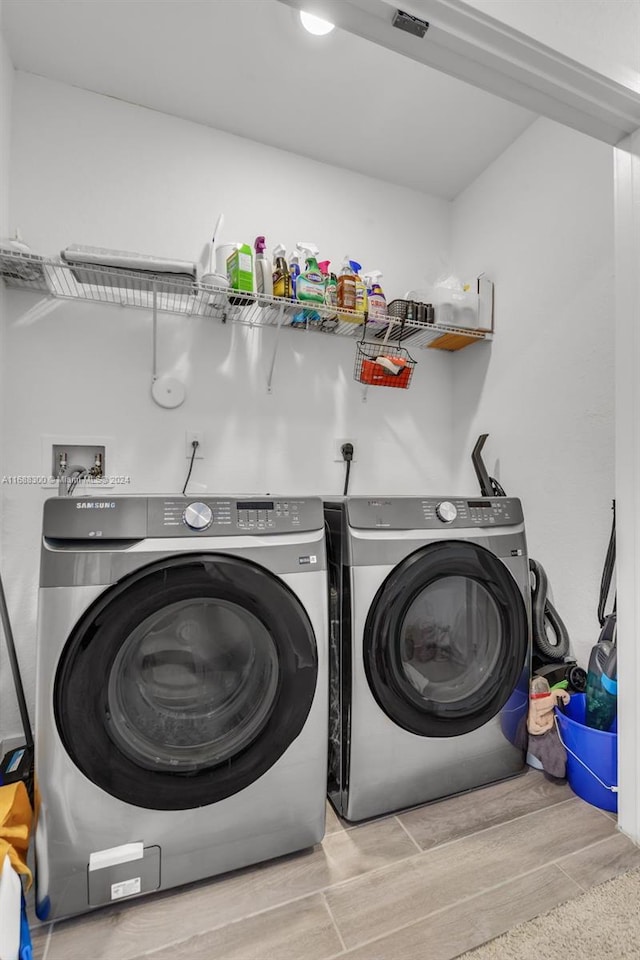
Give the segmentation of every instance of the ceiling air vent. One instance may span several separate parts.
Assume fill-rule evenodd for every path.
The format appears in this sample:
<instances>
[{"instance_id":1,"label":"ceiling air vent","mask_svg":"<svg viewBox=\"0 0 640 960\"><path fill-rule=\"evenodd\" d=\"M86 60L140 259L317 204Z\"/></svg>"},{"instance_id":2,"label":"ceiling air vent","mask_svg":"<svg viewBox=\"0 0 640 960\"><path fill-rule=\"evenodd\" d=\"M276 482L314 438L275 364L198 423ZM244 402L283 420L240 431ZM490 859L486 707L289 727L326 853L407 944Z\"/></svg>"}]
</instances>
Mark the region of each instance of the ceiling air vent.
<instances>
[{"instance_id":1,"label":"ceiling air vent","mask_svg":"<svg viewBox=\"0 0 640 960\"><path fill-rule=\"evenodd\" d=\"M392 22L393 26L412 34L423 39L429 27L429 23L419 18L400 10L396 10Z\"/></svg>"}]
</instances>

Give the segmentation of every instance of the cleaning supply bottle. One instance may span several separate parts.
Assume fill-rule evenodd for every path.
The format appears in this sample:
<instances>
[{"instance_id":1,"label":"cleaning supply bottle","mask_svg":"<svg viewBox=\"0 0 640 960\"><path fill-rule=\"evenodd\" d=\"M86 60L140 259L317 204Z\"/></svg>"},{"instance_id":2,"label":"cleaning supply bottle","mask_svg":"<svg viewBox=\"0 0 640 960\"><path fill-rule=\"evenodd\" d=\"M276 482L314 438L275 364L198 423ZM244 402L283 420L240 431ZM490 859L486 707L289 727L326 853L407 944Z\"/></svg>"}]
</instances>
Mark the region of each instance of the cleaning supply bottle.
<instances>
[{"instance_id":1,"label":"cleaning supply bottle","mask_svg":"<svg viewBox=\"0 0 640 960\"><path fill-rule=\"evenodd\" d=\"M367 288L367 306L368 314L367 321L369 324L380 325L387 322L387 308L386 299L379 282L383 274L379 271L375 270L369 272L365 277Z\"/></svg>"},{"instance_id":2,"label":"cleaning supply bottle","mask_svg":"<svg viewBox=\"0 0 640 960\"><path fill-rule=\"evenodd\" d=\"M356 284L356 302L355 309L357 313L362 315L362 322L364 321L364 317L367 307L367 297L366 286L359 272L362 269L360 264L353 260L349 260L350 266L355 276Z\"/></svg>"},{"instance_id":3,"label":"cleaning supply bottle","mask_svg":"<svg viewBox=\"0 0 640 960\"><path fill-rule=\"evenodd\" d=\"M264 236L258 236L254 242L255 256L255 268L256 290L258 294L262 293L272 297L273 293L273 266L266 253L266 244ZM263 306L269 301L262 301ZM259 297L258 302L262 303Z\"/></svg>"},{"instance_id":4,"label":"cleaning supply bottle","mask_svg":"<svg viewBox=\"0 0 640 960\"><path fill-rule=\"evenodd\" d=\"M281 244L274 249L273 258L274 263L273 282L273 296L286 299L292 299L292 289L291 278L288 265L286 259L286 248Z\"/></svg>"},{"instance_id":5,"label":"cleaning supply bottle","mask_svg":"<svg viewBox=\"0 0 640 960\"><path fill-rule=\"evenodd\" d=\"M229 302L233 304L242 306L252 302L253 297L243 297L235 295L235 291L244 291L253 294L254 288L253 261L251 248L248 244L236 243L226 262L227 276L232 291L230 291Z\"/></svg>"},{"instance_id":6,"label":"cleaning supply bottle","mask_svg":"<svg viewBox=\"0 0 640 960\"><path fill-rule=\"evenodd\" d=\"M289 271L291 282L291 296L295 301L297 291L296 289L297 279L300 273L299 257L297 252L293 254L289 263Z\"/></svg>"},{"instance_id":7,"label":"cleaning supply bottle","mask_svg":"<svg viewBox=\"0 0 640 960\"><path fill-rule=\"evenodd\" d=\"M331 261L327 260L319 263L319 266L325 281L325 292L324 301L326 306L332 308L337 306L337 278L335 274L329 271Z\"/></svg>"},{"instance_id":8,"label":"cleaning supply bottle","mask_svg":"<svg viewBox=\"0 0 640 960\"><path fill-rule=\"evenodd\" d=\"M337 283L337 307L346 310L355 311L356 305L356 278L351 266L348 256L345 256ZM338 316L343 320L349 322L359 322L358 318L352 315L338 312Z\"/></svg>"},{"instance_id":9,"label":"cleaning supply bottle","mask_svg":"<svg viewBox=\"0 0 640 960\"><path fill-rule=\"evenodd\" d=\"M591 728L608 731L616 717L617 707L617 648L615 634L615 615L607 618L599 639L592 649L589 661L585 699L585 724ZM613 626L608 621L614 620Z\"/></svg>"},{"instance_id":10,"label":"cleaning supply bottle","mask_svg":"<svg viewBox=\"0 0 640 960\"><path fill-rule=\"evenodd\" d=\"M305 260L305 270L298 275L296 283L296 298L301 301L322 304L324 304L325 282L317 261L318 248L313 244L300 242L298 247Z\"/></svg>"},{"instance_id":11,"label":"cleaning supply bottle","mask_svg":"<svg viewBox=\"0 0 640 960\"><path fill-rule=\"evenodd\" d=\"M316 257L319 249L313 244L308 242L298 242L297 247L300 256L304 258L305 264L305 270L300 272L296 280L296 299L306 304L315 304L322 305L324 301L324 279L318 265ZM305 324L321 321L321 317L317 310L304 309L295 314L292 320L292 325Z\"/></svg>"}]
</instances>

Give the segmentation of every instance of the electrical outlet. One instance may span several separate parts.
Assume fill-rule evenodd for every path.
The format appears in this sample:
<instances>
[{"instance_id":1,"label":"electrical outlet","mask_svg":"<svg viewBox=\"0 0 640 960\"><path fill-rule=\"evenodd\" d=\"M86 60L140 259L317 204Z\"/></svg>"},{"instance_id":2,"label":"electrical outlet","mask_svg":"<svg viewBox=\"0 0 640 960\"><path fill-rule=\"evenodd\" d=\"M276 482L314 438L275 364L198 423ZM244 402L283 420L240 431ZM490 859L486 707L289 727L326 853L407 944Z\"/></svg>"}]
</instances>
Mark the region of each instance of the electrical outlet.
<instances>
[{"instance_id":1,"label":"electrical outlet","mask_svg":"<svg viewBox=\"0 0 640 960\"><path fill-rule=\"evenodd\" d=\"M353 453L352 462L355 462L357 458L357 441L352 438L339 438L335 440L334 462L345 462L344 459L341 448L346 443L351 443L353 447Z\"/></svg>"},{"instance_id":2,"label":"electrical outlet","mask_svg":"<svg viewBox=\"0 0 640 960\"><path fill-rule=\"evenodd\" d=\"M191 460L193 452L192 442L197 440L198 444L194 459L204 459L205 455L203 440L203 433L200 431L186 431L186 447L185 454L187 459Z\"/></svg>"}]
</instances>

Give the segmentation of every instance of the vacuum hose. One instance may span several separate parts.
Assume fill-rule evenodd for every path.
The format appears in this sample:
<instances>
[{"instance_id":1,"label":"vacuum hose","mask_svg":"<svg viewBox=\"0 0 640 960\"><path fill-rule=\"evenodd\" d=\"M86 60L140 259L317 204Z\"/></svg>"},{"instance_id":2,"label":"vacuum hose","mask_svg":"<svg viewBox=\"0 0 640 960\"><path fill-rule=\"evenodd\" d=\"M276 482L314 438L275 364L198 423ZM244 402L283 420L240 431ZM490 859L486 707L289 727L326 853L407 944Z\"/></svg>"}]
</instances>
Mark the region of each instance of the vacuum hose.
<instances>
[{"instance_id":1,"label":"vacuum hose","mask_svg":"<svg viewBox=\"0 0 640 960\"><path fill-rule=\"evenodd\" d=\"M547 597L548 581L547 576L542 565L533 559L529 559L529 567L534 579L531 590L532 602L532 623L533 641L539 652L544 658L556 661L563 661L570 653L570 640L568 632L561 618ZM555 638L555 642L551 642L549 638L550 631Z\"/></svg>"}]
</instances>

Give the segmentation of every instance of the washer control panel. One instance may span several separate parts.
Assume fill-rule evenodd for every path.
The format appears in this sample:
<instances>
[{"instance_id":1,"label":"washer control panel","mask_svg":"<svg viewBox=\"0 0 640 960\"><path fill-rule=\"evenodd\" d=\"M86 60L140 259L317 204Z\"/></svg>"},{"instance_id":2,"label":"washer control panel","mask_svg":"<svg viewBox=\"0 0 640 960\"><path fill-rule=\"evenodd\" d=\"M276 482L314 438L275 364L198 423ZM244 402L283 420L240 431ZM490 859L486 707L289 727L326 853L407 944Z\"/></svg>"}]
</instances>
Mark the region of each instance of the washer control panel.
<instances>
[{"instance_id":1,"label":"washer control panel","mask_svg":"<svg viewBox=\"0 0 640 960\"><path fill-rule=\"evenodd\" d=\"M520 501L515 498L468 499L439 497L400 497L378 498L352 497L347 500L347 512L349 524L352 528L369 529L389 529L393 530L459 528L512 526L523 523L523 514Z\"/></svg>"},{"instance_id":2,"label":"washer control panel","mask_svg":"<svg viewBox=\"0 0 640 960\"><path fill-rule=\"evenodd\" d=\"M252 534L272 534L321 529L323 525L322 501L318 498L293 498L235 499L218 497L199 500L178 497L174 498L149 498L149 536L186 536L201 535L210 536Z\"/></svg>"},{"instance_id":3,"label":"washer control panel","mask_svg":"<svg viewBox=\"0 0 640 960\"><path fill-rule=\"evenodd\" d=\"M296 532L322 531L324 527L323 503L319 497L294 498L286 497L263 498L195 497L130 496L126 497L57 497L45 501L43 524L43 537L53 540L114 541L134 541L146 538L188 537L201 536L205 537L280 534Z\"/></svg>"}]
</instances>

